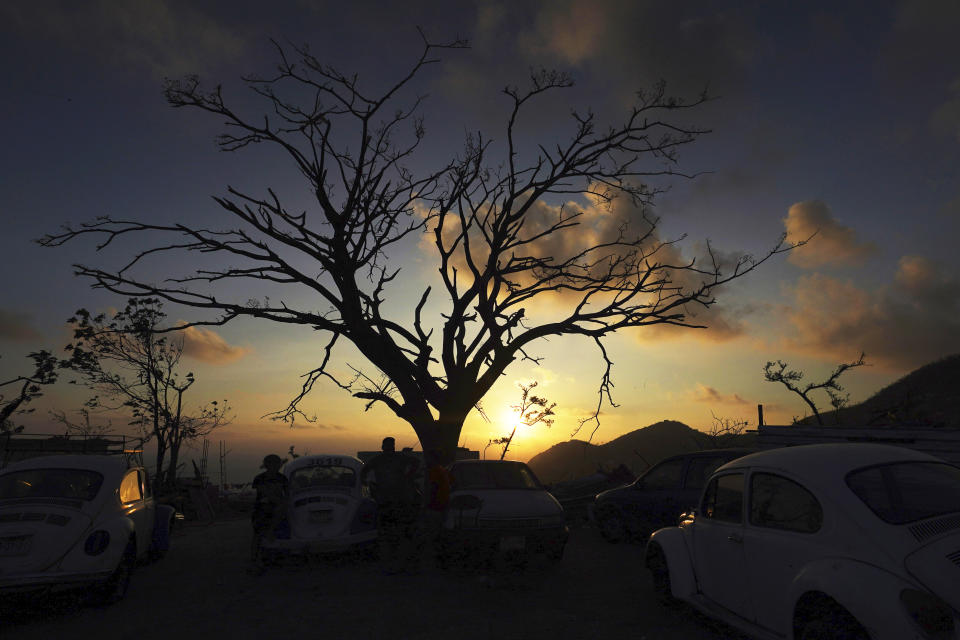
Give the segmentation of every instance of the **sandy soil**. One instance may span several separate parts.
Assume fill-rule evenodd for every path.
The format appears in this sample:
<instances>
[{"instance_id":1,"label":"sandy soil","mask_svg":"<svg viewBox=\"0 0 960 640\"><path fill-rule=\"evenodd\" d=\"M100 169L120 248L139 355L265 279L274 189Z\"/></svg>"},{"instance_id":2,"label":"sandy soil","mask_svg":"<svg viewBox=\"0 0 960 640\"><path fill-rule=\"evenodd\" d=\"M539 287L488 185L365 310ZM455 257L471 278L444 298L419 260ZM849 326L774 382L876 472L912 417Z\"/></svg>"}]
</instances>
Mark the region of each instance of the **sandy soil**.
<instances>
[{"instance_id":1,"label":"sandy soil","mask_svg":"<svg viewBox=\"0 0 960 640\"><path fill-rule=\"evenodd\" d=\"M651 594L649 575L642 567L642 546L605 544L592 527L573 529L566 555L558 565L537 561L523 571L496 570L484 575L444 572L427 565L419 575L382 576L378 562L346 554L304 562L289 561L258 576L247 573L249 522L241 518L204 525L188 525L175 532L171 553L158 563L137 568L127 598L107 608L83 607L72 597L45 598L5 614L0 623L0 637L6 639L93 638L185 640L189 638L286 638L307 637L386 638L501 639L522 638L743 639L738 635L684 608L665 608Z\"/></svg>"}]
</instances>

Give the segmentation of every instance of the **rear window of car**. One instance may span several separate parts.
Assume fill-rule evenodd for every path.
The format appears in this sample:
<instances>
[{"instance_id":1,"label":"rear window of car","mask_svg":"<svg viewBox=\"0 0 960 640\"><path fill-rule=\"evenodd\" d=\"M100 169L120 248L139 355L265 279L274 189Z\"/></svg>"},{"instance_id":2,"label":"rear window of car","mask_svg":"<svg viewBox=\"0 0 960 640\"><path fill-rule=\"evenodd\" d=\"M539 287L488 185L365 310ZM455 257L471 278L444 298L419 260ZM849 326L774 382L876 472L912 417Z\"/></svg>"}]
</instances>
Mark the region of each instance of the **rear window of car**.
<instances>
[{"instance_id":1,"label":"rear window of car","mask_svg":"<svg viewBox=\"0 0 960 640\"><path fill-rule=\"evenodd\" d=\"M291 489L295 491L313 488L328 488L332 487L351 488L356 485L356 474L353 468L344 466L329 465L302 467L294 471L289 478Z\"/></svg>"},{"instance_id":2,"label":"rear window of car","mask_svg":"<svg viewBox=\"0 0 960 640\"><path fill-rule=\"evenodd\" d=\"M453 465L454 488L459 489L538 489L542 488L532 471L523 463L487 463Z\"/></svg>"},{"instance_id":3,"label":"rear window of car","mask_svg":"<svg viewBox=\"0 0 960 640\"><path fill-rule=\"evenodd\" d=\"M0 499L37 498L59 498L89 501L94 499L99 491L104 479L100 473L91 470L63 469L56 468L52 469L33 469L16 471L0 475Z\"/></svg>"},{"instance_id":4,"label":"rear window of car","mask_svg":"<svg viewBox=\"0 0 960 640\"><path fill-rule=\"evenodd\" d=\"M931 462L902 462L869 467L853 471L846 476L846 484L880 519L892 524L904 524L948 513L960 512L960 468L945 463Z\"/></svg>"}]
</instances>

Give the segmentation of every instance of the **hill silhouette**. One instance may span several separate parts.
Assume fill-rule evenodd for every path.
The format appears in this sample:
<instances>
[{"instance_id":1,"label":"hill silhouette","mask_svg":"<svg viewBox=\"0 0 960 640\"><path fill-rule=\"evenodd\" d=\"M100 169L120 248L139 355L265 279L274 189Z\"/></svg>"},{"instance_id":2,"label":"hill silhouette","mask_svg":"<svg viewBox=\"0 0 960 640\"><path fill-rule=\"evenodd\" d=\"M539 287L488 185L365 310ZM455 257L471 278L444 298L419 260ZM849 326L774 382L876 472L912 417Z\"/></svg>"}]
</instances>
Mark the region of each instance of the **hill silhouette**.
<instances>
[{"instance_id":1,"label":"hill silhouette","mask_svg":"<svg viewBox=\"0 0 960 640\"><path fill-rule=\"evenodd\" d=\"M543 483L551 484L584 476L595 472L599 468L611 469L621 464L625 465L636 475L665 458L683 452L716 447L718 443L706 434L678 421L666 420L630 432L606 443L597 445L580 440L575 440L559 443L532 457L528 463ZM723 441L722 446L749 446L750 436L744 436L735 441L728 439Z\"/></svg>"},{"instance_id":2,"label":"hill silhouette","mask_svg":"<svg viewBox=\"0 0 960 640\"><path fill-rule=\"evenodd\" d=\"M960 354L954 354L920 367L879 391L865 401L840 410L839 414L833 410L823 412L824 426L837 425L852 426L943 427L960 428L960 394L957 389L957 382L960 378ZM798 422L807 425L816 425L816 420L812 415Z\"/></svg>"}]
</instances>

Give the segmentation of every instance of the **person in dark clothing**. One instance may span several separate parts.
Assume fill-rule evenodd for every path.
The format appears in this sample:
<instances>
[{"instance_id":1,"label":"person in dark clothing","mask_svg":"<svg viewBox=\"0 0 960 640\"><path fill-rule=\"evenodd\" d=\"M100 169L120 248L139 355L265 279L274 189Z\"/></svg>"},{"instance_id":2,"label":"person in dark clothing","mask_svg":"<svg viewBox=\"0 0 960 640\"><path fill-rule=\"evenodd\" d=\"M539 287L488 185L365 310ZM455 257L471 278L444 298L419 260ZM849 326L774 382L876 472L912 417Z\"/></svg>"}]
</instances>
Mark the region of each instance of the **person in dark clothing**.
<instances>
[{"instance_id":1,"label":"person in dark clothing","mask_svg":"<svg viewBox=\"0 0 960 640\"><path fill-rule=\"evenodd\" d=\"M283 462L280 457L274 454L269 454L263 460L262 467L266 470L254 478L253 485L256 495L252 517L253 535L251 550L251 561L255 568L262 570L262 555L261 548L263 540L272 538L278 525L284 516L286 509L286 503L289 493L288 478L279 472Z\"/></svg>"},{"instance_id":2,"label":"person in dark clothing","mask_svg":"<svg viewBox=\"0 0 960 640\"><path fill-rule=\"evenodd\" d=\"M361 482L366 482L370 473L374 474L374 484L372 488L372 496L377 504L377 528L381 560L387 573L415 570L415 559L412 547L419 507L415 478L419 469L419 463L414 457L395 452L395 439L387 436L382 443L382 452L367 462L361 472Z\"/></svg>"}]
</instances>

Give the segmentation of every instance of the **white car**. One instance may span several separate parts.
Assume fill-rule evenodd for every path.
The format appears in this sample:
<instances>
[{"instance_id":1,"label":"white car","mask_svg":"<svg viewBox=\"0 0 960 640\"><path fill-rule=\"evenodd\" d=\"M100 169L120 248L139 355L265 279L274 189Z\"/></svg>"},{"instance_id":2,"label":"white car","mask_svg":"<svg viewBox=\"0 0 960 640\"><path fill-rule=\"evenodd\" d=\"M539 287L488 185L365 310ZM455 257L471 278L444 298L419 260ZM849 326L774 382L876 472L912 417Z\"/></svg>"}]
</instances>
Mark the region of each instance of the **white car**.
<instances>
[{"instance_id":1,"label":"white car","mask_svg":"<svg viewBox=\"0 0 960 640\"><path fill-rule=\"evenodd\" d=\"M513 461L461 460L453 463L450 468L453 481L449 504L440 536L440 559L442 563L459 562L470 556L481 557L499 553L541 553L553 560L561 560L569 535L563 508L555 498L542 487L532 470L525 463Z\"/></svg>"},{"instance_id":2,"label":"white car","mask_svg":"<svg viewBox=\"0 0 960 640\"><path fill-rule=\"evenodd\" d=\"M861 443L798 446L765 451L739 458L717 469L707 483L697 511L684 517L679 526L654 531L648 542L645 561L653 576L654 588L666 599L682 599L705 613L758 638L828 638L888 640L960 639L960 469L932 456L899 447Z\"/></svg>"},{"instance_id":3,"label":"white car","mask_svg":"<svg viewBox=\"0 0 960 640\"><path fill-rule=\"evenodd\" d=\"M342 550L374 541L376 537L376 504L371 498L367 487L361 485L360 478L363 462L351 456L334 454L300 456L285 464L283 471L289 482L290 495L286 509L286 520L273 537L263 541L262 549L306 554Z\"/></svg>"},{"instance_id":4,"label":"white car","mask_svg":"<svg viewBox=\"0 0 960 640\"><path fill-rule=\"evenodd\" d=\"M134 567L139 560L162 556L168 548L170 526L174 512L173 507L155 504L146 472L136 459L123 455L48 455L13 463L0 470L0 594L63 590L87 586L91 601L107 604L120 600L126 594Z\"/></svg>"}]
</instances>

